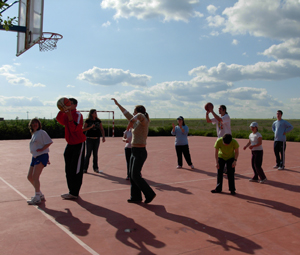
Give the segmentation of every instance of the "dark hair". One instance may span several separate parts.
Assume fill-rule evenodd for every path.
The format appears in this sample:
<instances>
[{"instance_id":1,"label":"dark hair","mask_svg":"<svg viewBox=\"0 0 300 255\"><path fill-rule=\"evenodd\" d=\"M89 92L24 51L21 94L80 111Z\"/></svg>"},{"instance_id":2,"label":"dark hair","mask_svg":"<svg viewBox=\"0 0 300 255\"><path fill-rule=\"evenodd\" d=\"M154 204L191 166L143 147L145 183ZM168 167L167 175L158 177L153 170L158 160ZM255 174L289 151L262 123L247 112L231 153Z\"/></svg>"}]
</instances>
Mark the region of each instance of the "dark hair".
<instances>
[{"instance_id":1,"label":"dark hair","mask_svg":"<svg viewBox=\"0 0 300 255\"><path fill-rule=\"evenodd\" d=\"M88 118L86 118L92 120L93 118L92 119L92 114L97 111L96 109L92 109L89 111ZM100 120L99 121L101 120L97 117L96 116L96 120Z\"/></svg>"},{"instance_id":2,"label":"dark hair","mask_svg":"<svg viewBox=\"0 0 300 255\"><path fill-rule=\"evenodd\" d=\"M78 102L75 98L69 98L69 99L73 104L77 106Z\"/></svg>"},{"instance_id":3,"label":"dark hair","mask_svg":"<svg viewBox=\"0 0 300 255\"><path fill-rule=\"evenodd\" d=\"M177 119L177 120L181 119L183 123L181 124L184 126L185 126L185 122L183 117L181 116L180 115Z\"/></svg>"},{"instance_id":4,"label":"dark hair","mask_svg":"<svg viewBox=\"0 0 300 255\"><path fill-rule=\"evenodd\" d=\"M146 108L142 105L137 105L136 107L135 105L135 110L137 113L141 113L144 114L147 119L150 120L149 117L148 113L146 112Z\"/></svg>"},{"instance_id":5,"label":"dark hair","mask_svg":"<svg viewBox=\"0 0 300 255\"><path fill-rule=\"evenodd\" d=\"M280 110L276 111L282 114L280 115L283 115L283 112Z\"/></svg>"},{"instance_id":6,"label":"dark hair","mask_svg":"<svg viewBox=\"0 0 300 255\"><path fill-rule=\"evenodd\" d=\"M220 105L220 106L224 111L225 109L225 113L228 114L227 111L227 109L225 105Z\"/></svg>"},{"instance_id":7,"label":"dark hair","mask_svg":"<svg viewBox=\"0 0 300 255\"><path fill-rule=\"evenodd\" d=\"M39 124L39 128L36 130L38 130L42 129L42 125L39 119L38 118L34 118L32 119L31 119L28 125L28 127L30 131L31 135L32 134L34 133L32 127L33 122L37 122Z\"/></svg>"},{"instance_id":8,"label":"dark hair","mask_svg":"<svg viewBox=\"0 0 300 255\"><path fill-rule=\"evenodd\" d=\"M223 136L223 140L224 144L228 144L227 145L231 143L232 139L232 135L230 134L226 134Z\"/></svg>"}]
</instances>

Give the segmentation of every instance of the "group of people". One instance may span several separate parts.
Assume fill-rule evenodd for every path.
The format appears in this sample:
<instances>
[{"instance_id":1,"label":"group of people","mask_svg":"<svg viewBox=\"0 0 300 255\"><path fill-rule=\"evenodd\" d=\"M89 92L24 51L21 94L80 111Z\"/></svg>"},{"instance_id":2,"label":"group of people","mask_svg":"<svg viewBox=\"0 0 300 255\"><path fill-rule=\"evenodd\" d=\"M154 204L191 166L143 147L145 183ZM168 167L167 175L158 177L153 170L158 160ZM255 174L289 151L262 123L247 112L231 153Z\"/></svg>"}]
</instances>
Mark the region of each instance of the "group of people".
<instances>
[{"instance_id":1,"label":"group of people","mask_svg":"<svg viewBox=\"0 0 300 255\"><path fill-rule=\"evenodd\" d=\"M212 105L208 105L206 116L207 123L211 123L216 125L217 139L214 146L215 150L215 165L217 169L217 184L215 189L211 190L212 193L221 193L223 185L223 173L227 174L229 190L233 196L236 194L234 175L239 153L239 143L231 136L231 121L225 105L220 105L219 110L219 116L214 111ZM254 176L248 181L253 182L265 183L267 180L266 176L262 168L263 157L262 136L258 131L258 122L251 122L250 127L252 132L249 136L249 140L243 149L245 150L249 148L252 154L251 163L254 174ZM283 170L285 166L286 134L292 130L293 126L287 121L282 119L283 112L280 110L277 111L277 120L272 125L272 129L274 133L274 151L276 159L276 165L273 167L279 170ZM177 168L182 168L182 153L192 170L194 167L191 161L187 137L189 129L185 124L183 116L179 116L177 119L178 125L173 124L173 128L171 134L176 136L175 145L178 162ZM211 119L208 114L213 114Z\"/></svg>"},{"instance_id":2,"label":"group of people","mask_svg":"<svg viewBox=\"0 0 300 255\"><path fill-rule=\"evenodd\" d=\"M70 98L71 105L58 112L56 119L59 123L65 127L65 137L67 144L64 153L66 179L69 192L60 196L64 199L77 199L82 183L83 173L87 172L91 155L93 152L93 166L94 172L100 173L98 165L98 150L100 142L100 138L102 133L102 142L105 142L105 135L101 121L97 116L97 111L94 109L90 110L87 120L83 124L83 117L81 113L76 110L78 101L74 98ZM125 148L125 154L127 165L127 179L129 179L131 184L129 203L139 203L143 201L142 194L144 194L145 199L144 203L149 203L157 196L153 190L142 176L141 171L147 157L146 143L150 120L148 113L143 105L137 105L132 114L120 105L116 99L111 98L128 120L128 124L122 140L126 143ZM234 174L239 154L239 143L231 136L230 118L226 110L226 105L220 105L219 110L219 116L214 111L212 106L208 108L206 114L206 121L216 125L217 133L218 137L215 143L215 159L217 171L217 185L215 189L211 190L212 193L218 193L222 192L224 169L228 177L229 190L233 196L235 192ZM50 164L49 159L49 147L53 142L47 133L43 130L39 119L35 118L29 122L29 127L32 137L30 143L30 151L32 155L32 159L27 178L33 186L35 190L35 195L27 202L31 205L39 204L45 197L41 191L40 186L39 178L43 168ZM252 132L249 136L249 140L244 149L248 148L252 150L252 167L255 175L248 181L264 183L267 179L262 168L263 153L262 142L262 137L258 130L258 123L252 122L250 126ZM277 120L273 123L272 127L274 134L274 150L276 158L276 168L283 169L285 165L284 154L286 147L286 133L291 131L294 127L289 123L282 119L282 110L277 110ZM171 134L175 136L175 149L177 157L177 169L183 168L182 153L190 168L194 169L191 159L187 138L189 130L182 116L177 117L177 125L173 124ZM213 118L209 118L209 114L213 114ZM85 157L85 144L87 150Z\"/></svg>"}]
</instances>

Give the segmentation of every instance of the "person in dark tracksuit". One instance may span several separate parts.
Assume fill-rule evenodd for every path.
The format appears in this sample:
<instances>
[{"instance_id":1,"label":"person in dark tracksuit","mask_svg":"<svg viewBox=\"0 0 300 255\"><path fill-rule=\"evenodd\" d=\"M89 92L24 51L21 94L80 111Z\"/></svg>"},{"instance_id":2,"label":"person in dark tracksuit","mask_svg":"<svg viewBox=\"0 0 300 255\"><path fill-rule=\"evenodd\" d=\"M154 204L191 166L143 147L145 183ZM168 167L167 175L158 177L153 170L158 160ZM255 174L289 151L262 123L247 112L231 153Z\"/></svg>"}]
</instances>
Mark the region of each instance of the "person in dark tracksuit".
<instances>
[{"instance_id":1,"label":"person in dark tracksuit","mask_svg":"<svg viewBox=\"0 0 300 255\"><path fill-rule=\"evenodd\" d=\"M65 106L64 111L60 111L57 116L56 119L60 124L65 126L65 138L67 142L67 145L64 152L65 168L67 183L69 189L69 193L63 194L60 196L65 199L75 199L78 197L79 193L82 183L83 174L84 154L84 149L86 137L83 132L83 117L81 113L76 110L77 104L77 100L73 98L68 98L71 102L71 106L67 108Z\"/></svg>"}]
</instances>

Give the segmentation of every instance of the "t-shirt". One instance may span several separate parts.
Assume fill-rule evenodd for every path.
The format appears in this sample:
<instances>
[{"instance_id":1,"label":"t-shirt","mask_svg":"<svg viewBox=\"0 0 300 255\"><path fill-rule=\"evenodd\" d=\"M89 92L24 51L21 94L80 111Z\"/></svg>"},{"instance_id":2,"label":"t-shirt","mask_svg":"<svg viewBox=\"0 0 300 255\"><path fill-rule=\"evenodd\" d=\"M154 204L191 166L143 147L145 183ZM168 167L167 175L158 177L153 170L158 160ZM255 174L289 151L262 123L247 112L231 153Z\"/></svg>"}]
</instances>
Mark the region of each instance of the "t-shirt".
<instances>
[{"instance_id":1,"label":"t-shirt","mask_svg":"<svg viewBox=\"0 0 300 255\"><path fill-rule=\"evenodd\" d=\"M251 145L255 145L258 144L258 138L262 137L262 135L258 132L254 133L256 134L252 133L249 135L249 139L251 143ZM260 146L254 147L253 146L252 151L258 151L263 150L263 148L261 144Z\"/></svg>"},{"instance_id":2,"label":"t-shirt","mask_svg":"<svg viewBox=\"0 0 300 255\"><path fill-rule=\"evenodd\" d=\"M131 142L132 138L132 134L130 130L127 131L126 129L124 132L124 136L126 136L126 138L128 141L127 143L126 141L125 148L132 148Z\"/></svg>"},{"instance_id":3,"label":"t-shirt","mask_svg":"<svg viewBox=\"0 0 300 255\"><path fill-rule=\"evenodd\" d=\"M40 129L40 130L35 131L32 135L29 145L30 149L30 151L33 157L36 158L36 157L49 152L49 146L47 149L38 152L35 150L43 148L46 144L49 144L53 142L49 136L45 131Z\"/></svg>"},{"instance_id":4,"label":"t-shirt","mask_svg":"<svg viewBox=\"0 0 300 255\"><path fill-rule=\"evenodd\" d=\"M149 121L144 114L140 113L138 113L134 116L127 111L124 111L123 113L126 118L130 121L133 117L135 121L132 130L132 146L135 147L135 145L146 145L146 140L148 135Z\"/></svg>"},{"instance_id":5,"label":"t-shirt","mask_svg":"<svg viewBox=\"0 0 300 255\"><path fill-rule=\"evenodd\" d=\"M216 124L217 132L217 134L218 138L222 137L226 134L231 134L231 122L230 118L228 114L223 115L225 116L221 116L222 122L218 122L216 118L211 119L212 123L212 124Z\"/></svg>"},{"instance_id":6,"label":"t-shirt","mask_svg":"<svg viewBox=\"0 0 300 255\"><path fill-rule=\"evenodd\" d=\"M94 123L94 127L86 131L86 136L89 137L99 137L101 136L101 132L100 128L101 120L99 119L91 120L93 119L87 119L86 118L85 123L87 123L87 127L89 127L93 125Z\"/></svg>"},{"instance_id":7,"label":"t-shirt","mask_svg":"<svg viewBox=\"0 0 300 255\"><path fill-rule=\"evenodd\" d=\"M234 139L232 139L231 143L227 145L224 144L222 138L218 138L216 142L215 143L214 147L217 149L218 149L218 157L223 159L226 160L233 158L234 158L235 154L235 149L239 148L239 146L238 142Z\"/></svg>"},{"instance_id":8,"label":"t-shirt","mask_svg":"<svg viewBox=\"0 0 300 255\"><path fill-rule=\"evenodd\" d=\"M290 132L293 128L293 126L287 121L282 119L275 121L272 125L272 129L274 133L274 141L286 141L286 136L282 134L285 133Z\"/></svg>"},{"instance_id":9,"label":"t-shirt","mask_svg":"<svg viewBox=\"0 0 300 255\"><path fill-rule=\"evenodd\" d=\"M184 131L183 133L182 131L178 125L175 128L174 132L173 133L173 128L171 132L172 135L176 135L175 142L175 146L180 145L188 145L188 138L187 138L189 130L188 126L185 125L181 127L185 130Z\"/></svg>"}]
</instances>

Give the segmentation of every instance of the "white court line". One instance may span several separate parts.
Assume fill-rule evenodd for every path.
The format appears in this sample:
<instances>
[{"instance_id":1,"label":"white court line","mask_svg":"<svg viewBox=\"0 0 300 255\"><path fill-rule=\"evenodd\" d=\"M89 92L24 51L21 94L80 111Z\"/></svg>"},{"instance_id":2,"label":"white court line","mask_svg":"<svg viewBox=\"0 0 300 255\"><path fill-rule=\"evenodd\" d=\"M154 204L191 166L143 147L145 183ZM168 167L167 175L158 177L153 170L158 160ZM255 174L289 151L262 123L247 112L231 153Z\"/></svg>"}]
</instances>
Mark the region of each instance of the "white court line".
<instances>
[{"instance_id":1,"label":"white court line","mask_svg":"<svg viewBox=\"0 0 300 255\"><path fill-rule=\"evenodd\" d=\"M90 254L95 255L100 255L90 247L83 242L76 236L68 230L62 225L56 221L55 220L55 219L46 213L41 209L38 208L38 206L33 206L37 209L47 218L52 222L59 228L63 231L76 242L82 247L90 253ZM26 200L27 200L27 197L23 194L20 192L10 184L7 182L1 177L0 178L1 180L13 190Z\"/></svg>"}]
</instances>

